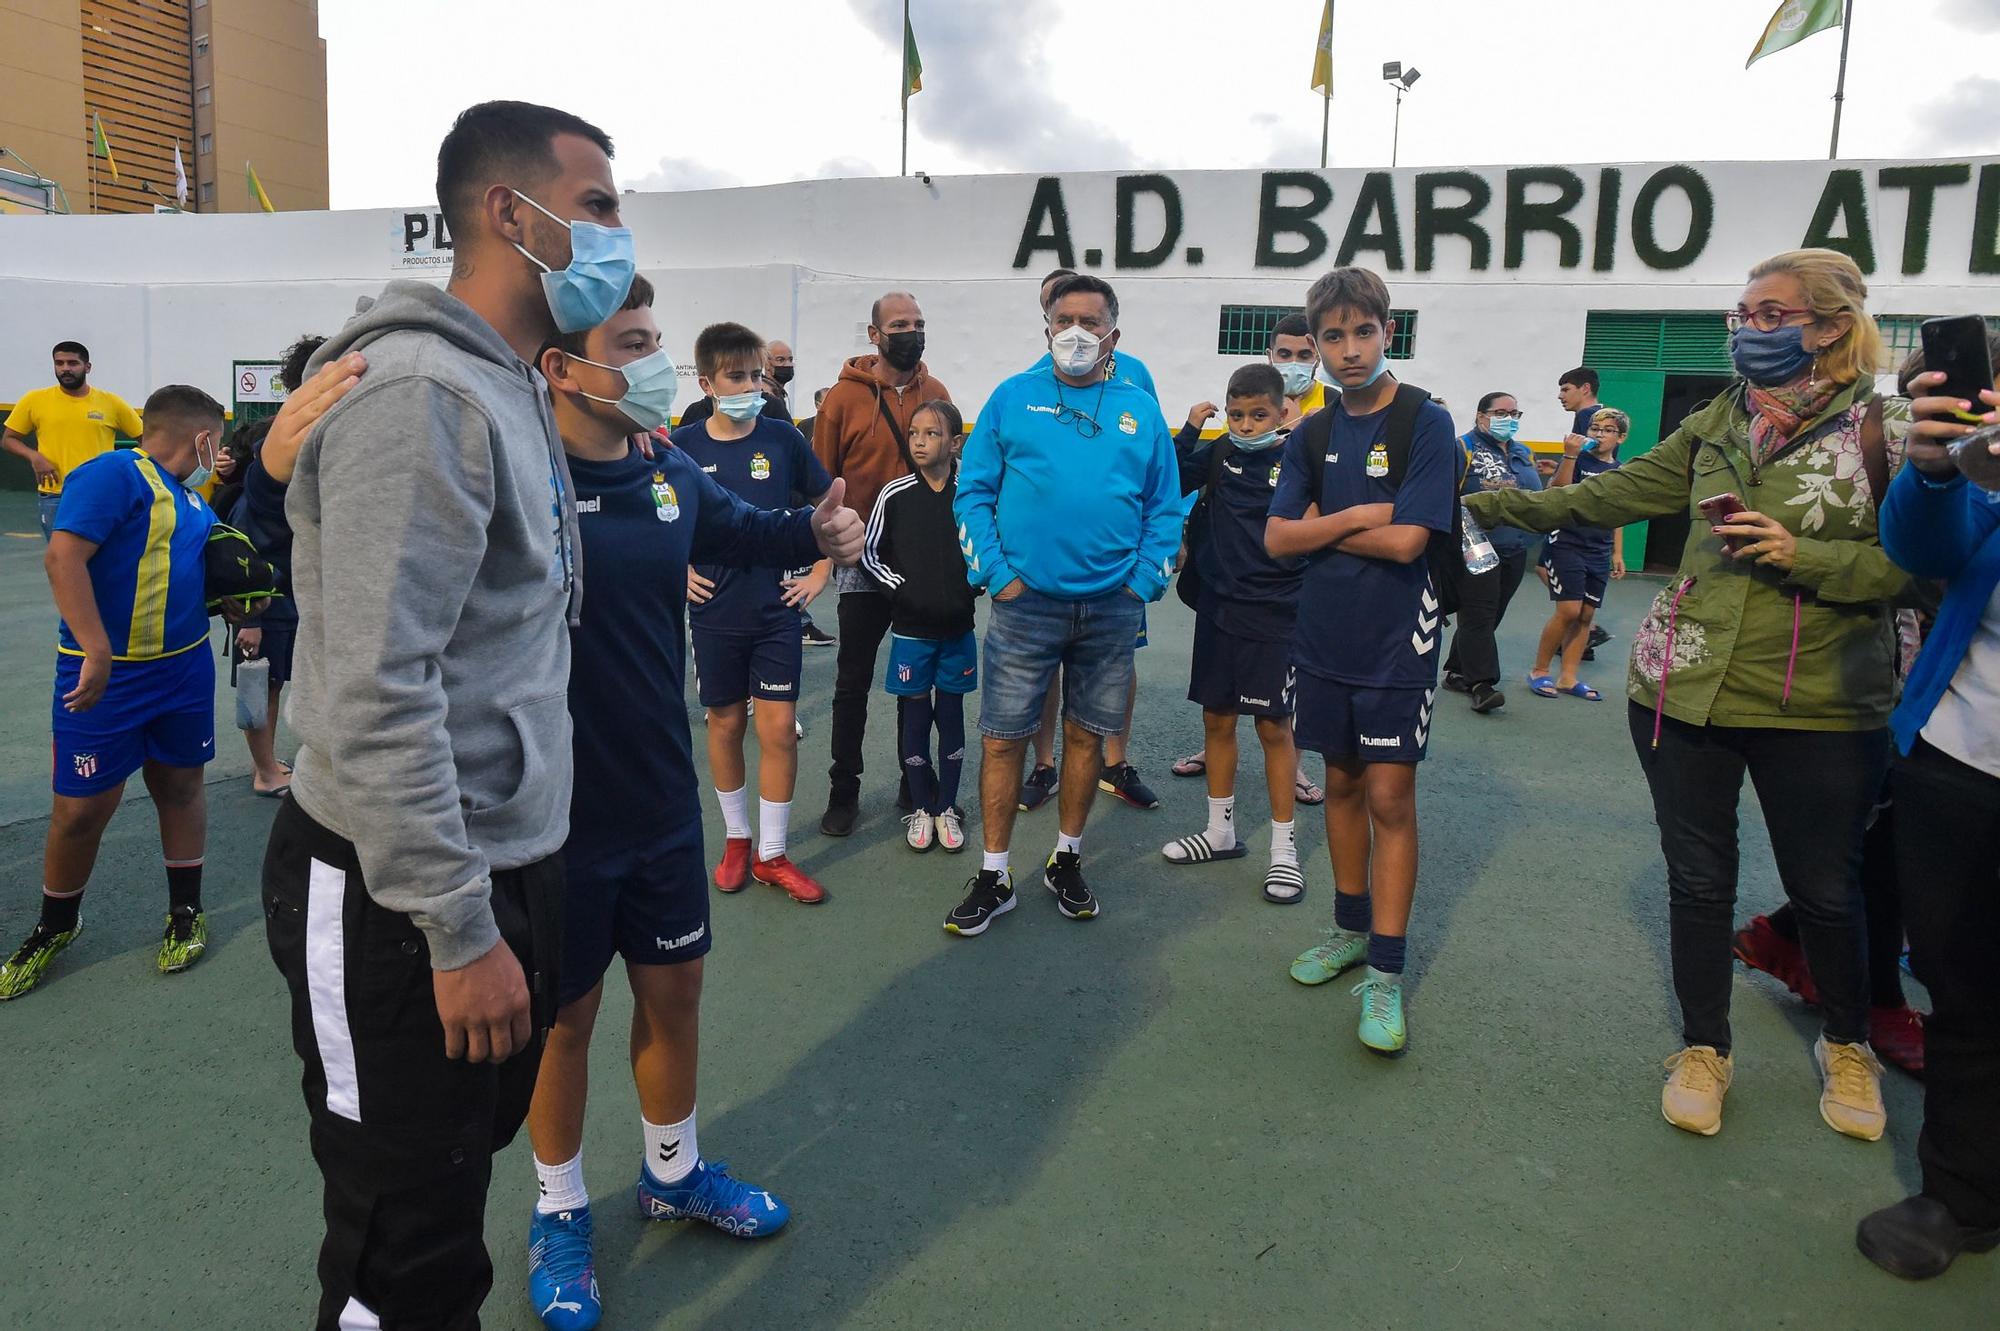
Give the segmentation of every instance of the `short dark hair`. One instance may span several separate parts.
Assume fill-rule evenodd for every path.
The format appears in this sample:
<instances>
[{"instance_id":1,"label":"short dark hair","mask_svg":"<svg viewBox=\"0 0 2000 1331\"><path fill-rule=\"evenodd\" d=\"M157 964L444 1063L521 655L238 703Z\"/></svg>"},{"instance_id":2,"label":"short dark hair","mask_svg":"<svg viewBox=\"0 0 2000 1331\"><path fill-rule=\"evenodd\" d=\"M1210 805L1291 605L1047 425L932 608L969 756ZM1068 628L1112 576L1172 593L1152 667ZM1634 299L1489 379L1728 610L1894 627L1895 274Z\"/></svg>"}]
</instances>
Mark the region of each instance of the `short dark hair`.
<instances>
[{"instance_id":1,"label":"short dark hair","mask_svg":"<svg viewBox=\"0 0 2000 1331\"><path fill-rule=\"evenodd\" d=\"M51 352L51 356L67 353L75 355L79 359L87 363L91 360L87 347L80 342L72 340L63 340L54 345Z\"/></svg>"},{"instance_id":2,"label":"short dark hair","mask_svg":"<svg viewBox=\"0 0 2000 1331\"><path fill-rule=\"evenodd\" d=\"M1045 287L1058 279L1077 275L1077 270L1065 267L1059 267L1046 274L1041 280L1037 287Z\"/></svg>"},{"instance_id":3,"label":"short dark hair","mask_svg":"<svg viewBox=\"0 0 2000 1331\"><path fill-rule=\"evenodd\" d=\"M1578 367L1565 372L1559 379L1559 386L1573 386L1586 388L1594 394L1600 389L1600 376L1596 371L1587 367Z\"/></svg>"},{"instance_id":4,"label":"short dark hair","mask_svg":"<svg viewBox=\"0 0 2000 1331\"><path fill-rule=\"evenodd\" d=\"M1311 338L1312 330L1303 313L1292 313L1284 316L1278 320L1272 329L1269 346L1275 346L1276 339L1281 336L1301 336Z\"/></svg>"},{"instance_id":5,"label":"short dark hair","mask_svg":"<svg viewBox=\"0 0 2000 1331\"><path fill-rule=\"evenodd\" d=\"M1493 391L1485 394L1478 400L1477 411L1481 413L1488 412L1496 401L1502 398L1514 398L1518 401L1517 395L1503 391Z\"/></svg>"},{"instance_id":6,"label":"short dark hair","mask_svg":"<svg viewBox=\"0 0 2000 1331\"><path fill-rule=\"evenodd\" d=\"M635 274L625 299L619 308L619 313L652 306L655 298L655 290L649 280L642 274ZM550 344L569 355L580 355L584 352L590 329L577 332L561 334Z\"/></svg>"},{"instance_id":7,"label":"short dark hair","mask_svg":"<svg viewBox=\"0 0 2000 1331\"><path fill-rule=\"evenodd\" d=\"M311 358L327 340L324 336L307 334L301 336L285 350L282 357L279 377L287 392L297 391L303 382L307 365Z\"/></svg>"},{"instance_id":8,"label":"short dark hair","mask_svg":"<svg viewBox=\"0 0 2000 1331\"><path fill-rule=\"evenodd\" d=\"M936 414L944 423L947 435L955 437L963 432L963 418L961 412L951 401L941 398L935 398L924 402L911 417L914 424L915 415L927 411Z\"/></svg>"},{"instance_id":9,"label":"short dark hair","mask_svg":"<svg viewBox=\"0 0 2000 1331\"><path fill-rule=\"evenodd\" d=\"M479 196L492 185L544 180L558 169L551 142L558 133L574 134L594 142L609 157L613 155L612 139L596 126L568 112L527 102L502 100L479 103L461 112L439 147L436 186L439 206L451 231L463 240Z\"/></svg>"},{"instance_id":10,"label":"short dark hair","mask_svg":"<svg viewBox=\"0 0 2000 1331\"><path fill-rule=\"evenodd\" d=\"M1243 397L1269 397L1281 410L1285 399L1284 380L1275 367L1266 362L1256 362L1241 366L1233 372L1227 384L1225 401Z\"/></svg>"},{"instance_id":11,"label":"short dark hair","mask_svg":"<svg viewBox=\"0 0 2000 1331\"><path fill-rule=\"evenodd\" d=\"M765 341L746 326L731 321L708 325L697 337L694 348L697 373L704 377L712 377L727 363L733 366L749 360L760 369Z\"/></svg>"},{"instance_id":12,"label":"short dark hair","mask_svg":"<svg viewBox=\"0 0 2000 1331\"><path fill-rule=\"evenodd\" d=\"M1118 299L1112 286L1104 280L1093 275L1072 273L1058 281L1055 287L1050 293L1045 309L1051 309L1064 297L1075 294L1093 294L1102 296L1106 301L1113 326L1117 324L1119 313Z\"/></svg>"},{"instance_id":13,"label":"short dark hair","mask_svg":"<svg viewBox=\"0 0 2000 1331\"><path fill-rule=\"evenodd\" d=\"M1390 316L1389 294L1383 279L1371 270L1355 267L1333 269L1315 281L1307 293L1304 316L1311 334L1316 338L1325 316L1340 309L1349 309L1373 317L1386 326Z\"/></svg>"},{"instance_id":14,"label":"short dark hair","mask_svg":"<svg viewBox=\"0 0 2000 1331\"><path fill-rule=\"evenodd\" d=\"M910 300L914 304L920 304L913 293L906 291L889 291L874 300L871 304L870 322L869 326L879 328L881 320L880 310L884 301L894 298L901 298Z\"/></svg>"},{"instance_id":15,"label":"short dark hair","mask_svg":"<svg viewBox=\"0 0 2000 1331\"><path fill-rule=\"evenodd\" d=\"M219 402L199 388L183 384L172 384L156 389L147 399L142 412L144 425L149 431L156 425L181 425L193 428L222 425L225 413Z\"/></svg>"}]
</instances>

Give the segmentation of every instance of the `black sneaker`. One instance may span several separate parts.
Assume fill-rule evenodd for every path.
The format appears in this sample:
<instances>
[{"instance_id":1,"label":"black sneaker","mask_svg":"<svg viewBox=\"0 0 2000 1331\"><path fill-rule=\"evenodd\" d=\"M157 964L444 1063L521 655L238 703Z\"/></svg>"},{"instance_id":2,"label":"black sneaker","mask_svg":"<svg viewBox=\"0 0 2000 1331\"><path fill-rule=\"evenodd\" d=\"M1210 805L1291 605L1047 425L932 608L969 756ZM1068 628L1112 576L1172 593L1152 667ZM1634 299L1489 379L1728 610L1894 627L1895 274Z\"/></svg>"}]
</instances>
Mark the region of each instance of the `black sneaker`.
<instances>
[{"instance_id":1,"label":"black sneaker","mask_svg":"<svg viewBox=\"0 0 2000 1331\"><path fill-rule=\"evenodd\" d=\"M965 937L977 936L987 929L994 918L1014 908L1016 897L1006 871L982 870L968 882L966 898L948 914L943 926L946 932Z\"/></svg>"},{"instance_id":2,"label":"black sneaker","mask_svg":"<svg viewBox=\"0 0 2000 1331\"><path fill-rule=\"evenodd\" d=\"M1102 768L1100 789L1117 797L1136 808L1151 810L1160 808L1161 800L1143 781L1132 764L1128 762Z\"/></svg>"},{"instance_id":3,"label":"black sneaker","mask_svg":"<svg viewBox=\"0 0 2000 1331\"><path fill-rule=\"evenodd\" d=\"M809 617L802 623L801 641L803 647L822 647L836 644L838 640L835 636L827 633L819 628Z\"/></svg>"},{"instance_id":4,"label":"black sneaker","mask_svg":"<svg viewBox=\"0 0 2000 1331\"><path fill-rule=\"evenodd\" d=\"M1059 911L1067 918L1082 920L1096 917L1099 912L1097 901L1081 875L1080 854L1058 851L1049 857L1043 881L1057 900Z\"/></svg>"},{"instance_id":5,"label":"black sneaker","mask_svg":"<svg viewBox=\"0 0 2000 1331\"><path fill-rule=\"evenodd\" d=\"M1585 661L1593 662L1597 659L1594 647L1587 646L1581 655L1580 660Z\"/></svg>"},{"instance_id":6,"label":"black sneaker","mask_svg":"<svg viewBox=\"0 0 2000 1331\"><path fill-rule=\"evenodd\" d=\"M858 798L843 799L835 795L830 801L820 823L822 834L835 837L844 837L851 834L858 818Z\"/></svg>"},{"instance_id":7,"label":"black sneaker","mask_svg":"<svg viewBox=\"0 0 2000 1331\"><path fill-rule=\"evenodd\" d=\"M1057 788L1058 772L1054 766L1041 766L1033 769L1022 784L1018 799L1018 806L1021 811L1033 811L1042 805Z\"/></svg>"},{"instance_id":8,"label":"black sneaker","mask_svg":"<svg viewBox=\"0 0 2000 1331\"><path fill-rule=\"evenodd\" d=\"M1590 631L1587 647L1592 648L1600 646L1610 641L1615 636L1594 623Z\"/></svg>"},{"instance_id":9,"label":"black sneaker","mask_svg":"<svg viewBox=\"0 0 2000 1331\"><path fill-rule=\"evenodd\" d=\"M1476 713L1485 714L1497 711L1504 708L1506 700L1504 694L1490 684L1482 683L1471 687L1469 691L1471 700L1471 709Z\"/></svg>"},{"instance_id":10,"label":"black sneaker","mask_svg":"<svg viewBox=\"0 0 2000 1331\"><path fill-rule=\"evenodd\" d=\"M1442 686L1446 691L1464 694L1472 692L1472 687L1463 675L1456 671L1447 671L1443 673Z\"/></svg>"}]
</instances>

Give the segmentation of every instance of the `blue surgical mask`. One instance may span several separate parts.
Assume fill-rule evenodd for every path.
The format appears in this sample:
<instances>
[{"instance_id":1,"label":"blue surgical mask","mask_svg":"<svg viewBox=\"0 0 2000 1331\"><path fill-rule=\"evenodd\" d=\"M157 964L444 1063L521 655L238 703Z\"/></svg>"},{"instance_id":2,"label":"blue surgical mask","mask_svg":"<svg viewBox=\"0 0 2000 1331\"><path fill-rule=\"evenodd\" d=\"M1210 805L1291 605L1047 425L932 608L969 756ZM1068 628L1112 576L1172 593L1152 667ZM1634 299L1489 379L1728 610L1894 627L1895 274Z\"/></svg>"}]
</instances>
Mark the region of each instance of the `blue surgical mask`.
<instances>
[{"instance_id":1,"label":"blue surgical mask","mask_svg":"<svg viewBox=\"0 0 2000 1331\"><path fill-rule=\"evenodd\" d=\"M1275 364L1283 382L1285 395L1289 398L1299 398L1309 390L1314 380L1315 363L1293 361Z\"/></svg>"},{"instance_id":2,"label":"blue surgical mask","mask_svg":"<svg viewBox=\"0 0 2000 1331\"><path fill-rule=\"evenodd\" d=\"M1232 434L1229 439L1235 449L1245 452L1260 452L1268 450L1280 442L1281 437L1279 431L1275 428L1255 436L1246 437Z\"/></svg>"},{"instance_id":3,"label":"blue surgical mask","mask_svg":"<svg viewBox=\"0 0 2000 1331\"><path fill-rule=\"evenodd\" d=\"M636 272L636 257L632 234L628 228L611 228L587 221L562 219L516 188L515 195L570 231L572 255L567 267L555 271L520 244L513 246L541 270L545 296L559 333L576 333L591 330L618 312L626 297Z\"/></svg>"},{"instance_id":4,"label":"blue surgical mask","mask_svg":"<svg viewBox=\"0 0 2000 1331\"><path fill-rule=\"evenodd\" d=\"M745 393L715 396L715 409L729 418L740 422L752 420L764 410L765 398L761 391L753 390Z\"/></svg>"},{"instance_id":5,"label":"blue surgical mask","mask_svg":"<svg viewBox=\"0 0 2000 1331\"><path fill-rule=\"evenodd\" d=\"M1323 360L1314 367L1314 377L1321 383L1338 391L1354 391L1334 377ZM1361 384L1352 387L1362 389L1370 387L1380 379L1388 370L1386 354L1384 355L1368 378Z\"/></svg>"},{"instance_id":6,"label":"blue surgical mask","mask_svg":"<svg viewBox=\"0 0 2000 1331\"><path fill-rule=\"evenodd\" d=\"M626 393L616 401L585 392L583 396L598 402L614 405L643 431L653 431L665 424L670 417L678 390L678 371L666 349L660 348L646 356L621 366L610 366L579 356L570 357L583 363L622 374L627 385Z\"/></svg>"},{"instance_id":7,"label":"blue surgical mask","mask_svg":"<svg viewBox=\"0 0 2000 1331\"><path fill-rule=\"evenodd\" d=\"M1730 352L1736 370L1749 383L1762 387L1773 387L1793 382L1811 366L1816 353L1803 347L1803 326L1786 326L1767 333L1745 324L1731 335Z\"/></svg>"},{"instance_id":8,"label":"blue surgical mask","mask_svg":"<svg viewBox=\"0 0 2000 1331\"><path fill-rule=\"evenodd\" d=\"M1486 432L1493 437L1504 442L1512 442L1519 433L1520 422L1518 418L1491 418Z\"/></svg>"},{"instance_id":9,"label":"blue surgical mask","mask_svg":"<svg viewBox=\"0 0 2000 1331\"><path fill-rule=\"evenodd\" d=\"M210 480L213 473L211 465L202 465L200 461L202 454L202 440L205 436L197 435L195 443L196 466L181 482L188 490L197 490ZM215 461L214 447L211 440L209 451L209 459L211 464Z\"/></svg>"}]
</instances>

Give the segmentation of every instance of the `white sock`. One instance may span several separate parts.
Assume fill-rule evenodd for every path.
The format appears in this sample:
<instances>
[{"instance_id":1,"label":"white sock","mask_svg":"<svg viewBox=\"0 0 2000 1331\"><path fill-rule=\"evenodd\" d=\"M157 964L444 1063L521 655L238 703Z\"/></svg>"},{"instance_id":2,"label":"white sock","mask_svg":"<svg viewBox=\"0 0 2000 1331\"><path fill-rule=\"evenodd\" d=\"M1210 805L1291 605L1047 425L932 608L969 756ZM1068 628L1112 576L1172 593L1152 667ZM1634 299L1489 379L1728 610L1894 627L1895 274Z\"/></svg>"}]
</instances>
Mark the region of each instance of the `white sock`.
<instances>
[{"instance_id":1,"label":"white sock","mask_svg":"<svg viewBox=\"0 0 2000 1331\"><path fill-rule=\"evenodd\" d=\"M1217 850L1225 850L1235 847L1236 839L1233 818L1235 800L1233 795L1220 798L1208 797L1208 822L1205 835L1211 847Z\"/></svg>"},{"instance_id":2,"label":"white sock","mask_svg":"<svg viewBox=\"0 0 2000 1331\"><path fill-rule=\"evenodd\" d=\"M589 1200L582 1173L582 1154L580 1149L576 1156L564 1164L548 1165L537 1157L534 1161L539 1191L536 1209L540 1215L581 1209L588 1205Z\"/></svg>"},{"instance_id":3,"label":"white sock","mask_svg":"<svg viewBox=\"0 0 2000 1331\"><path fill-rule=\"evenodd\" d=\"M646 1169L659 1183L670 1184L679 1182L692 1172L699 1160L696 1136L696 1111L691 1109L687 1117L679 1123L664 1126L655 1124L642 1117L642 1128L645 1144L644 1160Z\"/></svg>"},{"instance_id":4,"label":"white sock","mask_svg":"<svg viewBox=\"0 0 2000 1331\"><path fill-rule=\"evenodd\" d=\"M997 852L983 851L982 871L993 871L1005 874L1009 871L1010 850L1004 850Z\"/></svg>"},{"instance_id":5,"label":"white sock","mask_svg":"<svg viewBox=\"0 0 2000 1331\"><path fill-rule=\"evenodd\" d=\"M1080 855L1081 835L1073 836L1059 832L1056 848L1056 853L1072 853Z\"/></svg>"},{"instance_id":6,"label":"white sock","mask_svg":"<svg viewBox=\"0 0 2000 1331\"><path fill-rule=\"evenodd\" d=\"M725 823L726 837L746 840L750 834L747 805L747 786L731 791L716 790L716 792Z\"/></svg>"},{"instance_id":7,"label":"white sock","mask_svg":"<svg viewBox=\"0 0 2000 1331\"><path fill-rule=\"evenodd\" d=\"M791 801L777 803L759 799L759 837L758 858L767 861L786 855Z\"/></svg>"},{"instance_id":8,"label":"white sock","mask_svg":"<svg viewBox=\"0 0 2000 1331\"><path fill-rule=\"evenodd\" d=\"M1295 823L1291 821L1280 822L1274 819L1271 823L1272 836L1271 859L1272 864L1290 864L1296 866L1298 862L1295 834Z\"/></svg>"}]
</instances>

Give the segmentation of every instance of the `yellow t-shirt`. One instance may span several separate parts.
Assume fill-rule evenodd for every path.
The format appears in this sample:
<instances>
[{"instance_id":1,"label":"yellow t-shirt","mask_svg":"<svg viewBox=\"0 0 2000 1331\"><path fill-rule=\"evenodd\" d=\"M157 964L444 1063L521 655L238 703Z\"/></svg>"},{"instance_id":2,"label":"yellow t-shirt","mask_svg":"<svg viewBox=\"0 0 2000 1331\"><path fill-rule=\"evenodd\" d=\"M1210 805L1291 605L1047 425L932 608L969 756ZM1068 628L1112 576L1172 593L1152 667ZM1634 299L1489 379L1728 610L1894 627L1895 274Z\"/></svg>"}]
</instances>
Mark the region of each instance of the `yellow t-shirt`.
<instances>
[{"instance_id":1,"label":"yellow t-shirt","mask_svg":"<svg viewBox=\"0 0 2000 1331\"><path fill-rule=\"evenodd\" d=\"M1301 416L1306 416L1324 407L1326 400L1326 390L1324 384L1315 379L1308 391L1296 400Z\"/></svg>"},{"instance_id":2,"label":"yellow t-shirt","mask_svg":"<svg viewBox=\"0 0 2000 1331\"><path fill-rule=\"evenodd\" d=\"M54 385L24 393L4 422L5 428L25 437L32 434L37 450L58 468L55 478L41 482L38 488L42 494L60 494L64 477L83 463L114 448L117 436L137 438L143 433L139 415L122 398L101 389L90 388L83 397L73 397Z\"/></svg>"}]
</instances>

